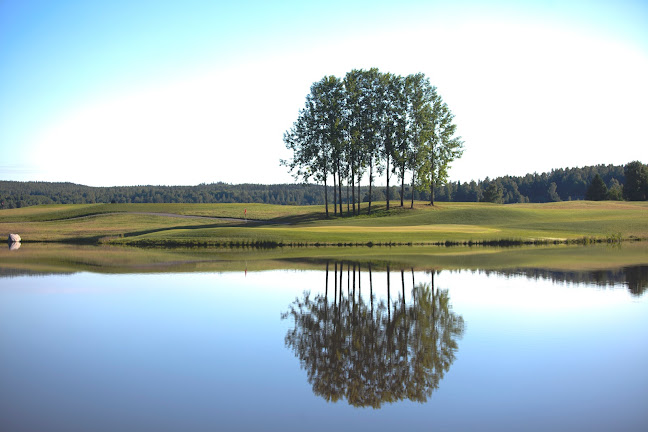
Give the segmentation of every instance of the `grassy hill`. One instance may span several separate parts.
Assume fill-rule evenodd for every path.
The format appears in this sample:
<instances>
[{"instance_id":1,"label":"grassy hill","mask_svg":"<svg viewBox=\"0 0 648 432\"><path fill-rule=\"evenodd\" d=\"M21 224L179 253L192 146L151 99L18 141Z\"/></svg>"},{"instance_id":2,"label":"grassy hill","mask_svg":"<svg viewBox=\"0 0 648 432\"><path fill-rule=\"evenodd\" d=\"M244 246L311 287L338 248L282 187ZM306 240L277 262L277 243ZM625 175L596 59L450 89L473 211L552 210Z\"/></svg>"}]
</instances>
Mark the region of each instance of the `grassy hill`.
<instances>
[{"instance_id":1,"label":"grassy hill","mask_svg":"<svg viewBox=\"0 0 648 432\"><path fill-rule=\"evenodd\" d=\"M0 211L0 236L13 232L20 234L25 241L146 245L190 245L365 244L418 244L478 242L560 242L614 239L648 239L648 202L603 202L573 201L541 204L439 203L433 207L417 201L414 209L394 207L387 212L384 201L374 206L372 215L324 218L324 206L287 206L260 204L112 204L46 205ZM243 220L246 208L248 221Z\"/></svg>"}]
</instances>

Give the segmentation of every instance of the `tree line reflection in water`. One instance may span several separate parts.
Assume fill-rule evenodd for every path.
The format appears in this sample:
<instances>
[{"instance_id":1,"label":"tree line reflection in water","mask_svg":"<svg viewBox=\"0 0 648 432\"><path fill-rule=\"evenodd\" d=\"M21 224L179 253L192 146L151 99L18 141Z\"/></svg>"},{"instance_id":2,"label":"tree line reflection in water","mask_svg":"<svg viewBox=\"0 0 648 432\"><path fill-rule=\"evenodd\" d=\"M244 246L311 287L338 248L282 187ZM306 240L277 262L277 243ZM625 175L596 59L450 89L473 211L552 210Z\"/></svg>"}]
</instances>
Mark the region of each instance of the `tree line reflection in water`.
<instances>
[{"instance_id":1,"label":"tree line reflection in water","mask_svg":"<svg viewBox=\"0 0 648 432\"><path fill-rule=\"evenodd\" d=\"M372 273L371 264L364 269L356 264L346 264L346 278L344 263L326 263L324 295L311 296L309 292L294 301L281 318L294 320L294 327L288 330L285 339L286 346L292 349L306 372L314 393L330 401L346 400L353 406L378 408L383 404L407 399L412 401L425 402L439 384L455 359L458 343L464 332L464 319L452 311L448 291L434 288L434 271L429 283L415 283L413 269L411 275L410 295L406 295L405 270L400 270L400 286L392 290L389 265L386 269L386 300L374 295L373 277L385 277L384 273ZM361 271L367 272L369 286L362 287Z\"/></svg>"},{"instance_id":2,"label":"tree line reflection in water","mask_svg":"<svg viewBox=\"0 0 648 432\"><path fill-rule=\"evenodd\" d=\"M539 279L550 280L554 282L564 282L580 284L584 283L604 287L619 285L626 286L629 292L635 296L642 296L648 288L648 266L642 265L613 269L586 271L558 271L538 268L534 268L491 271L485 270L481 272L487 275L491 273L507 276L516 276L521 275L531 279Z\"/></svg>"}]
</instances>

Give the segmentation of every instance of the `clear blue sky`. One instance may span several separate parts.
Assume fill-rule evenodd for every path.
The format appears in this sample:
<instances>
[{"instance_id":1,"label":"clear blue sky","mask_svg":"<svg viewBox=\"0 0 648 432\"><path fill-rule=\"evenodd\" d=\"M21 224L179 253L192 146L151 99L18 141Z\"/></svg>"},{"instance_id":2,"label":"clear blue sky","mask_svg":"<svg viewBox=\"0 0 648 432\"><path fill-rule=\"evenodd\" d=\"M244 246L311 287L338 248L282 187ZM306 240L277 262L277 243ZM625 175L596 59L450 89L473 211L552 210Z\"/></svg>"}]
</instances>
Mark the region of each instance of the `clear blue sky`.
<instances>
[{"instance_id":1,"label":"clear blue sky","mask_svg":"<svg viewBox=\"0 0 648 432\"><path fill-rule=\"evenodd\" d=\"M638 159L648 163L648 3L644 1L501 1L497 2L369 1L128 1L114 0L105 2L4 0L0 2L0 180L69 181L91 185L192 184L215 181L269 183L293 181L278 161L288 156L281 137L296 118L311 84L325 75L343 76L350 69L375 67L399 74L425 72L452 110L467 151L450 172L452 180L466 180L601 163L621 164Z\"/></svg>"}]
</instances>

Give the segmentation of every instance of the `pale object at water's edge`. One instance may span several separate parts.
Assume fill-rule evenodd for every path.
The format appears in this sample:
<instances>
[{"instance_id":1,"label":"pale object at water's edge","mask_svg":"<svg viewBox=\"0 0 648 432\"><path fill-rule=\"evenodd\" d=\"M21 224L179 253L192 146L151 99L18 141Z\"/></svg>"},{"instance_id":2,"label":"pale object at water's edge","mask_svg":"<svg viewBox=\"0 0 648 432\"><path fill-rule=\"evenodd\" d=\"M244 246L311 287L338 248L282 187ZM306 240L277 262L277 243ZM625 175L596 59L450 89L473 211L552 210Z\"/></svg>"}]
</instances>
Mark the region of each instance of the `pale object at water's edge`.
<instances>
[{"instance_id":1,"label":"pale object at water's edge","mask_svg":"<svg viewBox=\"0 0 648 432\"><path fill-rule=\"evenodd\" d=\"M8 242L10 243L21 242L21 237L17 234L9 234L8 238Z\"/></svg>"}]
</instances>

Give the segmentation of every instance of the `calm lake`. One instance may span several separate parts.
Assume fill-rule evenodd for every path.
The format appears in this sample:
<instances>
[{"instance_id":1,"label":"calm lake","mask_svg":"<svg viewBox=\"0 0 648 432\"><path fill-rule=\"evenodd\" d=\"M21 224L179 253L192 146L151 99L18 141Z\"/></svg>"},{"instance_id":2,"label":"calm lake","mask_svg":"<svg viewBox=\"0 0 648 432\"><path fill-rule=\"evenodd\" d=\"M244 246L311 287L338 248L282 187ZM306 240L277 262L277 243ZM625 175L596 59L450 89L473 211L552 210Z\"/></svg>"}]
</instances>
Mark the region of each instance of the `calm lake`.
<instances>
[{"instance_id":1,"label":"calm lake","mask_svg":"<svg viewBox=\"0 0 648 432\"><path fill-rule=\"evenodd\" d=\"M425 269L380 263L325 260L309 264L308 269L274 269L255 271L130 272L117 274L71 271L64 274L3 268L0 280L0 431L187 431L476 430L531 430L648 431L648 266L642 265L588 272L558 271L540 268L496 271Z\"/></svg>"}]
</instances>

